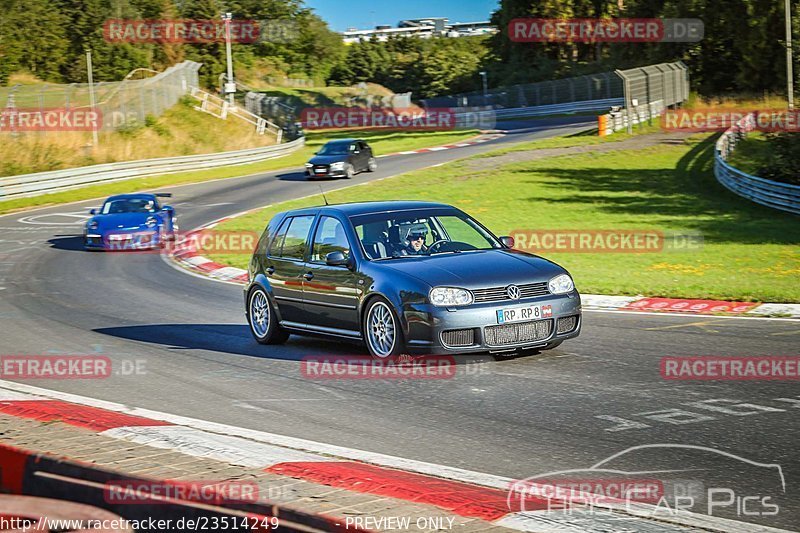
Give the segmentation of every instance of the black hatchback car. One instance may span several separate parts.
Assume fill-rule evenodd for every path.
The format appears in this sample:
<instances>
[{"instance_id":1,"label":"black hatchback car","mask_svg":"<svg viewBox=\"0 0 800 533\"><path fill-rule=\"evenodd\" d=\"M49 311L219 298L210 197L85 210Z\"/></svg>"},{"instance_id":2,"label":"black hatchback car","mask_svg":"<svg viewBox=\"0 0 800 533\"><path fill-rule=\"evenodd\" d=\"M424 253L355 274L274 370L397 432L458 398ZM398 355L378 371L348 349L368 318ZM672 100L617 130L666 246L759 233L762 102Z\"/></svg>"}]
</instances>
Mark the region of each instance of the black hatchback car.
<instances>
[{"instance_id":1,"label":"black hatchback car","mask_svg":"<svg viewBox=\"0 0 800 533\"><path fill-rule=\"evenodd\" d=\"M249 282L244 291L246 315L252 334L260 344L284 343L290 334L319 335L364 341L373 357L386 358L402 354L452 354L474 352L513 352L526 348L549 349L579 334L581 323L581 299L567 270L541 257L513 249L511 237L498 237L458 208L438 203L404 201L355 203L307 208L277 214L261 236L249 266Z\"/></svg>"},{"instance_id":2,"label":"black hatchback car","mask_svg":"<svg viewBox=\"0 0 800 533\"><path fill-rule=\"evenodd\" d=\"M327 142L305 165L305 175L310 178L321 177L343 177L350 178L357 173L364 171L374 172L377 168L377 161L373 154L372 150L365 141L358 139L340 139Z\"/></svg>"}]
</instances>

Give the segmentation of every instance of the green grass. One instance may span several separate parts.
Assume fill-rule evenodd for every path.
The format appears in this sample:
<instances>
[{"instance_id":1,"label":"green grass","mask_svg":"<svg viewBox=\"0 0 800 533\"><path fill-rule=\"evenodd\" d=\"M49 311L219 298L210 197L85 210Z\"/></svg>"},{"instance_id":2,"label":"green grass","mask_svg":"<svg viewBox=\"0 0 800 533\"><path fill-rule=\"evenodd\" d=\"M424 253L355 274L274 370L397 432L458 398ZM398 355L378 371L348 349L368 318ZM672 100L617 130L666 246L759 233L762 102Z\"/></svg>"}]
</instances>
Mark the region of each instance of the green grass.
<instances>
[{"instance_id":1,"label":"green grass","mask_svg":"<svg viewBox=\"0 0 800 533\"><path fill-rule=\"evenodd\" d=\"M734 151L729 158L728 163L734 167L747 173L753 175L757 175L760 169L764 168L772 155L772 152L766 137L762 132L755 131L748 134L748 136L737 143Z\"/></svg>"},{"instance_id":2,"label":"green grass","mask_svg":"<svg viewBox=\"0 0 800 533\"><path fill-rule=\"evenodd\" d=\"M302 149L288 156L250 164L140 178L105 184L92 185L78 189L26 198L22 198L0 201L0 214L31 208L79 201L132 191L147 190L174 185L194 183L215 179L244 176L275 170L300 166L323 144L331 139L355 136L367 140L378 155L456 142L478 135L476 129L455 132L420 132L416 131L398 132L352 131L347 132L337 131L307 132L307 145Z\"/></svg>"},{"instance_id":3,"label":"green grass","mask_svg":"<svg viewBox=\"0 0 800 533\"><path fill-rule=\"evenodd\" d=\"M650 229L703 234L704 244L700 251L627 254L597 253L554 253L546 255L571 270L579 290L588 293L661 296L751 301L800 302L800 247L800 223L797 218L748 202L723 189L716 181L712 172L715 135L693 135L683 144L662 144L642 149L568 155L514 163L479 172L471 172L468 160L328 193L329 202L400 199L425 199L455 204L483 222L498 235L510 234L515 229ZM221 229L261 231L272 214L278 211L320 203L318 196L279 204L223 224ZM213 259L246 268L249 257L219 255Z\"/></svg>"}]
</instances>

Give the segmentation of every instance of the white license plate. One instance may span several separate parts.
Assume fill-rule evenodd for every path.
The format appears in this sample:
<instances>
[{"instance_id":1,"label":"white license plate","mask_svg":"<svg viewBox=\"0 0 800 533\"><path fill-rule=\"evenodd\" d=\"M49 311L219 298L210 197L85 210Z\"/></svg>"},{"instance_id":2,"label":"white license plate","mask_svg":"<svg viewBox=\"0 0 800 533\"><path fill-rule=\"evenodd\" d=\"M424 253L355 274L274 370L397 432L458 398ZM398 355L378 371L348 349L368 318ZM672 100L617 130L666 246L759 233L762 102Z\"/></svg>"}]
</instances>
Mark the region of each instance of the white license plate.
<instances>
[{"instance_id":1,"label":"white license plate","mask_svg":"<svg viewBox=\"0 0 800 533\"><path fill-rule=\"evenodd\" d=\"M500 309L496 310L497 322L499 324L537 320L552 317L552 305L533 305L531 306L524 306Z\"/></svg>"}]
</instances>

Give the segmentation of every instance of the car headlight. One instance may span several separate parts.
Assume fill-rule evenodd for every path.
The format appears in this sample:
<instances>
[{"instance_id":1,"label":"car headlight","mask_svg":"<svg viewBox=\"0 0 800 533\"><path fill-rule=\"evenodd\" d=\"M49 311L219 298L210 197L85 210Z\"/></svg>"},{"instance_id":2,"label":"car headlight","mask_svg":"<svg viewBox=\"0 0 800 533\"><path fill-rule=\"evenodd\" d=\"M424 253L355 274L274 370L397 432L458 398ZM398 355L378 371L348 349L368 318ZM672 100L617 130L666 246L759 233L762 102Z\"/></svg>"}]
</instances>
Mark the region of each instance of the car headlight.
<instances>
[{"instance_id":1,"label":"car headlight","mask_svg":"<svg viewBox=\"0 0 800 533\"><path fill-rule=\"evenodd\" d=\"M332 171L333 170L343 170L344 168L345 163L343 162L334 162L336 163L332 163L330 167Z\"/></svg>"},{"instance_id":2,"label":"car headlight","mask_svg":"<svg viewBox=\"0 0 800 533\"><path fill-rule=\"evenodd\" d=\"M90 230L97 230L99 226L97 221L90 221L87 225L87 229Z\"/></svg>"},{"instance_id":3,"label":"car headlight","mask_svg":"<svg viewBox=\"0 0 800 533\"><path fill-rule=\"evenodd\" d=\"M148 217L148 218L145 223L146 227L151 229L155 227L158 223L157 219L154 217Z\"/></svg>"},{"instance_id":4,"label":"car headlight","mask_svg":"<svg viewBox=\"0 0 800 533\"><path fill-rule=\"evenodd\" d=\"M552 294L562 294L570 292L574 289L574 283L572 279L569 275L565 274L561 274L551 279L548 284L548 288Z\"/></svg>"},{"instance_id":5,"label":"car headlight","mask_svg":"<svg viewBox=\"0 0 800 533\"><path fill-rule=\"evenodd\" d=\"M446 287L435 287L429 292L429 297L432 304L438 306L457 306L468 305L473 303L474 298L472 293L468 290L460 288Z\"/></svg>"},{"instance_id":6,"label":"car headlight","mask_svg":"<svg viewBox=\"0 0 800 533\"><path fill-rule=\"evenodd\" d=\"M305 163L305 168L312 168L313 166L313 164L309 163Z\"/></svg>"}]
</instances>

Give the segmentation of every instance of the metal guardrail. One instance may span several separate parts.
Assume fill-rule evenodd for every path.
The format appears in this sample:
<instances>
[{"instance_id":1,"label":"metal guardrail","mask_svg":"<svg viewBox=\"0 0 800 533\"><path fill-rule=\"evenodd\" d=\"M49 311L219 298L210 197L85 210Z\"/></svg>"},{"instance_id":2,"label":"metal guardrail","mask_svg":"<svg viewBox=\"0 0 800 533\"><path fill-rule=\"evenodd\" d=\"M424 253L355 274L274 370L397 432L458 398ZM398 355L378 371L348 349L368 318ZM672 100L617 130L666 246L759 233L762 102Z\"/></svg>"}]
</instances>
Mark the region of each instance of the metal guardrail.
<instances>
[{"instance_id":1,"label":"metal guardrail","mask_svg":"<svg viewBox=\"0 0 800 533\"><path fill-rule=\"evenodd\" d=\"M717 179L721 184L732 192L753 202L769 207L794 214L800 216L800 186L777 182L748 174L728 164L726 160L733 151L737 142L745 137L747 133L755 128L755 113L750 113L725 132L716 143L714 172Z\"/></svg>"},{"instance_id":2,"label":"metal guardrail","mask_svg":"<svg viewBox=\"0 0 800 533\"><path fill-rule=\"evenodd\" d=\"M288 143L259 148L196 155L112 163L37 173L12 176L0 178L0 201L15 198L34 196L51 192L58 192L92 184L109 182L154 175L252 163L287 155L303 147L306 139L302 137Z\"/></svg>"},{"instance_id":3,"label":"metal guardrail","mask_svg":"<svg viewBox=\"0 0 800 533\"><path fill-rule=\"evenodd\" d=\"M598 129L601 136L608 135L614 132L628 128L630 121L630 125L639 124L656 118L663 114L666 108L662 100L639 105L632 108L629 114L626 109L613 110L607 114L599 117Z\"/></svg>"}]
</instances>

